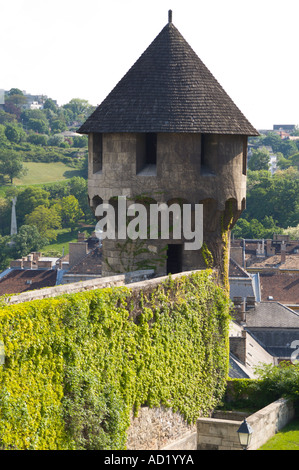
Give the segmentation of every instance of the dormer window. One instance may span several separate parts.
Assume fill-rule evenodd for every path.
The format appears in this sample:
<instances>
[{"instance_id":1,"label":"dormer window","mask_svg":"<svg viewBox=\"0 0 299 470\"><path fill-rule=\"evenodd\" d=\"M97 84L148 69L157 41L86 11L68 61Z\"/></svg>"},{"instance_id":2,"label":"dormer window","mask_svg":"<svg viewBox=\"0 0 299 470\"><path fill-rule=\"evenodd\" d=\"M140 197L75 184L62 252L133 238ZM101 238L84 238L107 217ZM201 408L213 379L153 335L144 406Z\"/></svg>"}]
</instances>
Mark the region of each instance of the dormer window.
<instances>
[{"instance_id":1,"label":"dormer window","mask_svg":"<svg viewBox=\"0 0 299 470\"><path fill-rule=\"evenodd\" d=\"M157 155L157 133L143 133L141 134L137 134L136 143L136 173L139 175L144 175L148 176L152 175L156 175Z\"/></svg>"}]
</instances>

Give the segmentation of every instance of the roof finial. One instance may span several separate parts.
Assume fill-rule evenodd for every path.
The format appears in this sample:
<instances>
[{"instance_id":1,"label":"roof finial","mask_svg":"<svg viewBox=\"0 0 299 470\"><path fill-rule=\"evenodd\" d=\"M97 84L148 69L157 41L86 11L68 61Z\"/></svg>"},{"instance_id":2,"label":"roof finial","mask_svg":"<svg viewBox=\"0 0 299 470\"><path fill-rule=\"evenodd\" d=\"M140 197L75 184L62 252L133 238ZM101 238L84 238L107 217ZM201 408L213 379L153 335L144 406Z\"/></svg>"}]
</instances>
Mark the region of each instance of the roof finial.
<instances>
[{"instance_id":1,"label":"roof finial","mask_svg":"<svg viewBox=\"0 0 299 470\"><path fill-rule=\"evenodd\" d=\"M171 23L172 23L172 10L169 10L168 13L168 22Z\"/></svg>"}]
</instances>

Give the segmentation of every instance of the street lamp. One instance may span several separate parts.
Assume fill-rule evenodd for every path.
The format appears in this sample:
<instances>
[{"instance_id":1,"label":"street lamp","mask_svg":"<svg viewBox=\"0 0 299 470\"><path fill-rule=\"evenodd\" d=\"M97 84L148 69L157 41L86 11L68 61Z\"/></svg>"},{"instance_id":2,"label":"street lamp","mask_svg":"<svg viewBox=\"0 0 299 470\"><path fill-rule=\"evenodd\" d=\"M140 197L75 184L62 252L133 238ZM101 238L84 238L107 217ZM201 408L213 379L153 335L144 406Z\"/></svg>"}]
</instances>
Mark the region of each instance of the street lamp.
<instances>
[{"instance_id":1,"label":"street lamp","mask_svg":"<svg viewBox=\"0 0 299 470\"><path fill-rule=\"evenodd\" d=\"M241 425L237 431L239 438L240 443L243 450L247 450L247 449L249 446L251 441L253 430L249 424L249 422L248 424L245 418Z\"/></svg>"}]
</instances>

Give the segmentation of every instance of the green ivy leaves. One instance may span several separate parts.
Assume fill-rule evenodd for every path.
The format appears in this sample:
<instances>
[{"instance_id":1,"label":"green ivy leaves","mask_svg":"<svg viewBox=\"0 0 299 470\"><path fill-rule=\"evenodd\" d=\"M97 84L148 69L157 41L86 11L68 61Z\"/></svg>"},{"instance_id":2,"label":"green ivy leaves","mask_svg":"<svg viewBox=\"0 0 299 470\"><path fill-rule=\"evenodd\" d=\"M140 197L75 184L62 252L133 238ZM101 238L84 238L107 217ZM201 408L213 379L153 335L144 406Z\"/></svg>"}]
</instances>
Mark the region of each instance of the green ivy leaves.
<instances>
[{"instance_id":1,"label":"green ivy leaves","mask_svg":"<svg viewBox=\"0 0 299 470\"><path fill-rule=\"evenodd\" d=\"M212 271L206 270L175 279L170 278L151 290L137 292L127 287L108 288L4 307L0 309L0 340L5 344L5 364L0 367L0 447L7 449L124 449L131 411L137 413L141 405L170 407L181 413L188 422L194 422L198 416L208 414L220 400L225 390L228 362L227 340L228 336L229 302L226 294L216 283Z\"/></svg>"}]
</instances>

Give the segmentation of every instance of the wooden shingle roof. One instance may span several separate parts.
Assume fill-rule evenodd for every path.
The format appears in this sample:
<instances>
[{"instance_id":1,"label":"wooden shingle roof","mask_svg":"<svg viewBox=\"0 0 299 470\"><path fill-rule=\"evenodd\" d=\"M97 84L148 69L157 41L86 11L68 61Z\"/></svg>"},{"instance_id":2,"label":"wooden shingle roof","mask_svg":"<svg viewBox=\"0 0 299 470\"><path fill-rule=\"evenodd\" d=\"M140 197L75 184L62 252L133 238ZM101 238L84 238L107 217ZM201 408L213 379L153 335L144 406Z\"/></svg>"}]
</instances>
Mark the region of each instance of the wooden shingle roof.
<instances>
[{"instance_id":1,"label":"wooden shingle roof","mask_svg":"<svg viewBox=\"0 0 299 470\"><path fill-rule=\"evenodd\" d=\"M258 134L193 50L170 20L164 28L126 74L86 121L77 132L83 134L94 132L180 132L224 134L235 134L251 136Z\"/></svg>"}]
</instances>

